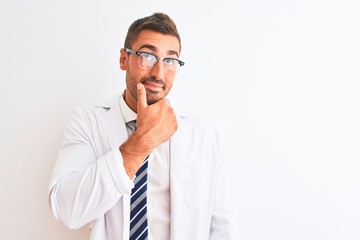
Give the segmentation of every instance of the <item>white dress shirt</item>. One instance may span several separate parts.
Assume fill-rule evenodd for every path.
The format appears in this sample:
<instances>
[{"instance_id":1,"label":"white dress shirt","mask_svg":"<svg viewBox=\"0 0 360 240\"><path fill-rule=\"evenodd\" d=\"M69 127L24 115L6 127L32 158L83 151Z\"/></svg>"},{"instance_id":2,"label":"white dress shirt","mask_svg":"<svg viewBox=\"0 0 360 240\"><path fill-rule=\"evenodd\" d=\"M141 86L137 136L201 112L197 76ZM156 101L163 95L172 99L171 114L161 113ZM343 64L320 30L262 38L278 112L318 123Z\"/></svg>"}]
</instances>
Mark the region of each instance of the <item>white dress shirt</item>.
<instances>
[{"instance_id":1,"label":"white dress shirt","mask_svg":"<svg viewBox=\"0 0 360 240\"><path fill-rule=\"evenodd\" d=\"M147 206L147 210L149 239L162 240L166 240L170 239L170 199L169 168L170 170L169 161L169 140L160 145L150 154L148 164L148 173ZM122 96L120 99L120 109L124 117L126 123L133 120L136 120L137 116L135 112L132 111L126 103ZM131 134L129 127L127 130L129 135Z\"/></svg>"}]
</instances>

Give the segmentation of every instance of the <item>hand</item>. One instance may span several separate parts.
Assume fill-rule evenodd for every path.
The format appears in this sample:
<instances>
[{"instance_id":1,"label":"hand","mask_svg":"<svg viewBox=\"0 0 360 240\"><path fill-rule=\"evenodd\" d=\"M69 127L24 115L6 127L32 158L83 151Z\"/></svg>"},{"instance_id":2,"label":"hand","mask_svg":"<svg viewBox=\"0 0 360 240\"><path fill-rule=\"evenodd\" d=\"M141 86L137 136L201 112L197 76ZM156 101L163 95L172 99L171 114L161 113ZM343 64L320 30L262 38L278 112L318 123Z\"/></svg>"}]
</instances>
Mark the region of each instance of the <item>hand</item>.
<instances>
[{"instance_id":1,"label":"hand","mask_svg":"<svg viewBox=\"0 0 360 240\"><path fill-rule=\"evenodd\" d=\"M178 128L177 120L175 114L173 110L165 99L162 99L155 103L149 106L147 102L146 90L143 84L138 83L137 88L137 95L138 99L137 104L137 127L136 134L138 134L143 144L145 144L147 148L153 149L170 138Z\"/></svg>"},{"instance_id":2,"label":"hand","mask_svg":"<svg viewBox=\"0 0 360 240\"><path fill-rule=\"evenodd\" d=\"M126 142L122 144L119 148L123 158L123 163L125 170L130 178L132 179L144 160L156 147L170 138L177 129L178 126L175 114L173 110L165 99L162 99L155 103L149 106L147 105L146 89L140 82L137 86L137 94L138 98L137 107L137 129L129 138Z\"/></svg>"}]
</instances>

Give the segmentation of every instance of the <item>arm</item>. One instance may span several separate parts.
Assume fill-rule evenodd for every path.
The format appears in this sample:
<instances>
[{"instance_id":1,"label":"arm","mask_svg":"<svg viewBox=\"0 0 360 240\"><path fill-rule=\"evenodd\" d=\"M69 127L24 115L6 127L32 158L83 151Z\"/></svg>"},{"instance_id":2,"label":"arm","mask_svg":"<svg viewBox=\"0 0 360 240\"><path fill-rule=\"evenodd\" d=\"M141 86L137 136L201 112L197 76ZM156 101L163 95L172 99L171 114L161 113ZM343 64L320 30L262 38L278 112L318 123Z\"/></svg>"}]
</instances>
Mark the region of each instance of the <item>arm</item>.
<instances>
[{"instance_id":1,"label":"arm","mask_svg":"<svg viewBox=\"0 0 360 240\"><path fill-rule=\"evenodd\" d=\"M85 108L80 108L75 112L66 129L63 142L58 154L58 159L49 186L50 193L49 194L51 208L54 216L69 228L78 228L102 215L112 207L125 194L129 194L133 186L133 183L126 173L122 163L122 157L118 149L110 150L102 156L98 156L96 141L93 139L94 131L91 120L91 114Z\"/></svg>"}]
</instances>

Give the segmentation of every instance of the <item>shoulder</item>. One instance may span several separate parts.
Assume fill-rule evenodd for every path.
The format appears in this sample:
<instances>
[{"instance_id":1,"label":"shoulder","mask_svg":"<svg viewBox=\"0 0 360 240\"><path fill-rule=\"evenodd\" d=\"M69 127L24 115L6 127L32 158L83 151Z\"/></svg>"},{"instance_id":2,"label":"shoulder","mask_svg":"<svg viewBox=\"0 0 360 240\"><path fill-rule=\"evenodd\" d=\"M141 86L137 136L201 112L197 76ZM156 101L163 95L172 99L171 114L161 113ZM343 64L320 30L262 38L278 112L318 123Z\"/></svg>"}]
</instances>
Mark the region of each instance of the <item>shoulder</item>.
<instances>
[{"instance_id":1,"label":"shoulder","mask_svg":"<svg viewBox=\"0 0 360 240\"><path fill-rule=\"evenodd\" d=\"M98 118L105 114L106 113L112 108L116 107L119 101L119 96L117 95L109 98L98 103L94 104L81 105L75 108L73 114L73 118L91 119Z\"/></svg>"},{"instance_id":2,"label":"shoulder","mask_svg":"<svg viewBox=\"0 0 360 240\"><path fill-rule=\"evenodd\" d=\"M189 111L187 116L182 118L184 121L201 129L208 130L217 131L217 128L212 121L209 120L211 119L205 118L205 117Z\"/></svg>"},{"instance_id":3,"label":"shoulder","mask_svg":"<svg viewBox=\"0 0 360 240\"><path fill-rule=\"evenodd\" d=\"M178 105L177 105L173 107L177 116L179 125L179 129L182 130L190 131L193 133L195 133L202 135L203 137L206 136L213 139L217 139L219 134L217 126L209 119L203 116L182 107Z\"/></svg>"},{"instance_id":4,"label":"shoulder","mask_svg":"<svg viewBox=\"0 0 360 240\"><path fill-rule=\"evenodd\" d=\"M216 127L211 120L207 118L194 112L189 110L182 106L176 103L171 103L172 108L173 107L176 114L178 118L178 120L183 121L189 124L195 125L199 127L209 128L216 129Z\"/></svg>"},{"instance_id":5,"label":"shoulder","mask_svg":"<svg viewBox=\"0 0 360 240\"><path fill-rule=\"evenodd\" d=\"M111 108L116 106L115 103L116 100L112 100L113 104L106 103L82 105L75 108L67 124L67 133L71 135L91 136L91 132L98 131L101 129L102 118L108 113Z\"/></svg>"}]
</instances>

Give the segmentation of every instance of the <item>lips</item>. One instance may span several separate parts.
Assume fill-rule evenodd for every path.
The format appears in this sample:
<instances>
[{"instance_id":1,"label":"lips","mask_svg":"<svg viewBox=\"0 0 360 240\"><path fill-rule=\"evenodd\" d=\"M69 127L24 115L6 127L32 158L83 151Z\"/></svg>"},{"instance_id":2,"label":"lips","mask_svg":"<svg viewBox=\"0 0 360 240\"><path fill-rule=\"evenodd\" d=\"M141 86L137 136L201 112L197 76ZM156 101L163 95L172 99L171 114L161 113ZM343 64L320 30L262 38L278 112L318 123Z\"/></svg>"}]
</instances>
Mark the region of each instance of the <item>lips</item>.
<instances>
[{"instance_id":1,"label":"lips","mask_svg":"<svg viewBox=\"0 0 360 240\"><path fill-rule=\"evenodd\" d=\"M160 83L158 83L151 81L146 81L143 83L146 88L151 91L155 91L157 92L162 90L164 85Z\"/></svg>"}]
</instances>

